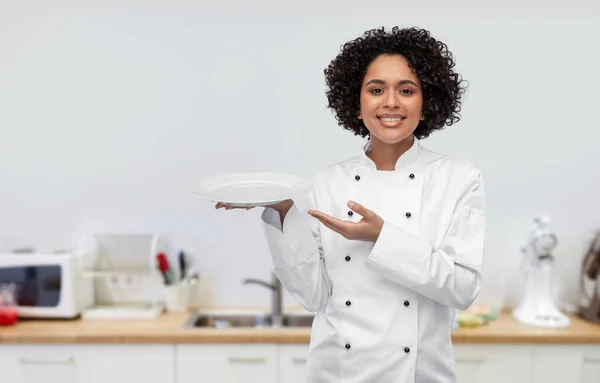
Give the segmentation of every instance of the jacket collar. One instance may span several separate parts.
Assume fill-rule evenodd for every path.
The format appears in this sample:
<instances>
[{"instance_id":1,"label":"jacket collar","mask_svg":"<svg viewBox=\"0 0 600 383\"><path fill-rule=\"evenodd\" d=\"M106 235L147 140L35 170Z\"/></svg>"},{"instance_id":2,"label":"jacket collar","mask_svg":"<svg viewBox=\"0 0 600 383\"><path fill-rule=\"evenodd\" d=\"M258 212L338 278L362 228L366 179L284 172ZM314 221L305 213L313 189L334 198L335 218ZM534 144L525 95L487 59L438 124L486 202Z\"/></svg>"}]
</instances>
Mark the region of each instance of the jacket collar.
<instances>
[{"instance_id":1,"label":"jacket collar","mask_svg":"<svg viewBox=\"0 0 600 383\"><path fill-rule=\"evenodd\" d=\"M398 170L411 164L415 162L418 157L421 150L421 144L419 140L414 136L413 144L408 150L399 157L397 161L395 166L395 170ZM360 154L359 159L360 163L367 167L372 169L376 169L376 165L367 155L371 149L371 142L369 139L364 146Z\"/></svg>"}]
</instances>

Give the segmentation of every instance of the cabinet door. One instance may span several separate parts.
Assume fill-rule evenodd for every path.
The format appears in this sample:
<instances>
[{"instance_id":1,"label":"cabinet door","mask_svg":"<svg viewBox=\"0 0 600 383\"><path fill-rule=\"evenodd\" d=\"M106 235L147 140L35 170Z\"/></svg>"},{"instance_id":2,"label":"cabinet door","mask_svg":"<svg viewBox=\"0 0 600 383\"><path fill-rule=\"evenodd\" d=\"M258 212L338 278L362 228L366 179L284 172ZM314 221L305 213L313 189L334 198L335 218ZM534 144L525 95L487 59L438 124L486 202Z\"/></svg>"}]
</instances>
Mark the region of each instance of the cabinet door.
<instances>
[{"instance_id":1,"label":"cabinet door","mask_svg":"<svg viewBox=\"0 0 600 383\"><path fill-rule=\"evenodd\" d=\"M600 345L542 345L534 347L533 372L533 383L596 383L600 382Z\"/></svg>"},{"instance_id":2,"label":"cabinet door","mask_svg":"<svg viewBox=\"0 0 600 383\"><path fill-rule=\"evenodd\" d=\"M164 345L141 344L133 345L116 345L112 344L100 345L76 345L77 350L76 359L78 374L78 383L134 382L153 383L175 383L174 345Z\"/></svg>"},{"instance_id":3,"label":"cabinet door","mask_svg":"<svg viewBox=\"0 0 600 383\"><path fill-rule=\"evenodd\" d=\"M455 360L456 369L459 383L504 383L508 382L513 383L531 383L531 374L532 352L531 346L527 345L468 345L460 344L454 346Z\"/></svg>"},{"instance_id":4,"label":"cabinet door","mask_svg":"<svg viewBox=\"0 0 600 383\"><path fill-rule=\"evenodd\" d=\"M177 383L246 383L250 382L273 383L278 383L277 344L246 344L226 345L204 344L202 345L177 345Z\"/></svg>"},{"instance_id":5,"label":"cabinet door","mask_svg":"<svg viewBox=\"0 0 600 383\"><path fill-rule=\"evenodd\" d=\"M284 383L307 383L306 372L306 364L309 347L306 345L279 345L279 382Z\"/></svg>"},{"instance_id":6,"label":"cabinet door","mask_svg":"<svg viewBox=\"0 0 600 383\"><path fill-rule=\"evenodd\" d=\"M78 383L76 364L73 349L69 348L43 345L36 346L8 345L2 345L0 348L0 380L13 383L41 383L51 381L55 381L63 383Z\"/></svg>"},{"instance_id":7,"label":"cabinet door","mask_svg":"<svg viewBox=\"0 0 600 383\"><path fill-rule=\"evenodd\" d=\"M93 383L142 381L146 383L175 383L174 358L174 347L167 345L116 345L112 344L102 345L44 345L1 345L0 350L0 381L15 383L41 383L50 381L64 383Z\"/></svg>"}]
</instances>

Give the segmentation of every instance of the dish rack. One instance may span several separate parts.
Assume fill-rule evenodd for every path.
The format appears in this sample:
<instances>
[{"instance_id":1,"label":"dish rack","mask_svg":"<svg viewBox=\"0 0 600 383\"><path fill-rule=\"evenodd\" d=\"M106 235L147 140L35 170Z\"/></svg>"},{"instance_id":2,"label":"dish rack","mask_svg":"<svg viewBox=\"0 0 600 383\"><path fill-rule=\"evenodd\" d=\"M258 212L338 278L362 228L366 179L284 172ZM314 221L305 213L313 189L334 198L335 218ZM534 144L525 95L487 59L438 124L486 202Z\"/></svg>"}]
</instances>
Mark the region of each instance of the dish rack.
<instances>
[{"instance_id":1,"label":"dish rack","mask_svg":"<svg viewBox=\"0 0 600 383\"><path fill-rule=\"evenodd\" d=\"M94 304L90 307L84 309L81 315L82 319L154 319L162 313L164 307L161 297L163 289L161 276L156 263L156 254L160 252L168 253L170 245L167 237L159 233L120 234L95 234L85 239L82 248L85 254L82 269L82 277L92 279L94 290Z\"/></svg>"}]
</instances>

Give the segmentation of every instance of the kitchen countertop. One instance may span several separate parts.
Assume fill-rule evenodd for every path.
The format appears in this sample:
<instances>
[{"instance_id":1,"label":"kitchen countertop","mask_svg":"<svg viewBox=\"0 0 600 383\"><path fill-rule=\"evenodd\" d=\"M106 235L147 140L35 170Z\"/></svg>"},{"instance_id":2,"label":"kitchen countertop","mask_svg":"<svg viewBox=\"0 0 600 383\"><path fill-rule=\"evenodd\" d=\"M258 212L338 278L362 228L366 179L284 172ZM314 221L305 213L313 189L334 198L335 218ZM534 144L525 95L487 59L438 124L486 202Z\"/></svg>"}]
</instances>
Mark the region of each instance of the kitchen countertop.
<instances>
[{"instance_id":1,"label":"kitchen countertop","mask_svg":"<svg viewBox=\"0 0 600 383\"><path fill-rule=\"evenodd\" d=\"M154 320L22 320L13 326L0 327L0 343L25 344L39 343L58 344L151 344L217 344L252 343L308 344L310 337L310 328L262 328L192 329L182 327L191 313L172 314L168 313ZM502 313L499 318L484 326L473 328L463 328L452 332L453 344L522 344L526 343L541 344L600 344L600 325L586 322L577 317L572 317L573 321L571 327L563 329L545 329L529 327L515 322L508 313Z\"/></svg>"}]
</instances>

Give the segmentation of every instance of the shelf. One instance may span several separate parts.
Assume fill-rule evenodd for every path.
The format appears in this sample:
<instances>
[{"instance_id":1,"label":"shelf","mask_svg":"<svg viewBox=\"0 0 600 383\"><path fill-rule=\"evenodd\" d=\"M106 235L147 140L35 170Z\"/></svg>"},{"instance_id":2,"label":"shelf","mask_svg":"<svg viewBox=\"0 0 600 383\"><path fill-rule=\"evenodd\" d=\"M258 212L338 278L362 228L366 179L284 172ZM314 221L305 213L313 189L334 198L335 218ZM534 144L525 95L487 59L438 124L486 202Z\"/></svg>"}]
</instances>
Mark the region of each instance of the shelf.
<instances>
[{"instance_id":1,"label":"shelf","mask_svg":"<svg viewBox=\"0 0 600 383\"><path fill-rule=\"evenodd\" d=\"M107 277L117 275L147 276L157 273L155 270L151 270L147 268L133 268L129 269L104 270L86 270L82 271L82 275L89 278L100 277Z\"/></svg>"}]
</instances>

